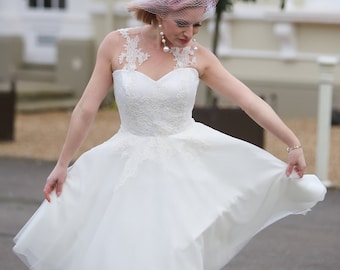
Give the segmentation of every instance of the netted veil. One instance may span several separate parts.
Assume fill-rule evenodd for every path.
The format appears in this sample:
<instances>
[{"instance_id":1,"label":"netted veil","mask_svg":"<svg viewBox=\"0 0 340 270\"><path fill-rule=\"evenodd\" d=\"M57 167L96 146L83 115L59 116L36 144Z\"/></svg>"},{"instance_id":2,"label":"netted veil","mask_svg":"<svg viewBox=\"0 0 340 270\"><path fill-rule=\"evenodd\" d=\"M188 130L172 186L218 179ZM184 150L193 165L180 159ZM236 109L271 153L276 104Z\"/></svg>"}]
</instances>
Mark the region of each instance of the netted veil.
<instances>
[{"instance_id":1,"label":"netted veil","mask_svg":"<svg viewBox=\"0 0 340 270\"><path fill-rule=\"evenodd\" d=\"M216 5L219 0L134 0L127 5L128 11L138 13L136 12L145 11L151 14L160 16L160 17L164 18L170 14L175 12L178 14L180 14L189 8L203 8L204 10L202 18L202 21L214 15Z\"/></svg>"}]
</instances>

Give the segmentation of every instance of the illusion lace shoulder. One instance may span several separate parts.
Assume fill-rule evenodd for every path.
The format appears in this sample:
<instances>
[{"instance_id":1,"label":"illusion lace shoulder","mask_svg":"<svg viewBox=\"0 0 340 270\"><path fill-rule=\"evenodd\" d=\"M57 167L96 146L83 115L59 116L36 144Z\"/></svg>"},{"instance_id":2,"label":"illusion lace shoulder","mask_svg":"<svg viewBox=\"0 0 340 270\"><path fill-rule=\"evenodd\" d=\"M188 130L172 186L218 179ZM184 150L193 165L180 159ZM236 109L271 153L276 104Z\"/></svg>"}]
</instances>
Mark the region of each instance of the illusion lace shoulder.
<instances>
[{"instance_id":1,"label":"illusion lace shoulder","mask_svg":"<svg viewBox=\"0 0 340 270\"><path fill-rule=\"evenodd\" d=\"M191 47L187 47L180 51L179 48L171 48L170 52L174 57L174 70L166 74L156 81L137 71L137 67L149 58L149 54L143 52L138 46L139 38L138 34L134 38L130 38L128 31L125 29L120 31L122 35L126 40L125 51L121 53L119 60L120 64L125 62L123 69L114 72L114 85L116 101L118 106L122 124L122 128L134 134L153 135L166 135L180 132L187 128L193 123L192 116L192 112L195 101L196 93L199 81L197 70L191 67L195 61L194 51Z\"/></svg>"},{"instance_id":2,"label":"illusion lace shoulder","mask_svg":"<svg viewBox=\"0 0 340 270\"><path fill-rule=\"evenodd\" d=\"M119 31L126 41L118 60L123 68L113 72L115 96L121 119L121 128L112 138L84 153L69 169L62 195L58 197L52 193L52 203L44 202L16 236L13 250L31 270L113 270L220 270L260 231L269 225L291 214L305 214L318 202L324 199L326 189L315 175L306 175L300 180L294 174L288 178L285 174L286 164L261 148L219 132L192 119L192 112L199 80L198 72L193 65L197 60L193 50L189 47L183 49L171 48L175 68L156 81L139 71L139 67L153 56L139 48L139 35L131 35L127 29Z\"/></svg>"}]
</instances>

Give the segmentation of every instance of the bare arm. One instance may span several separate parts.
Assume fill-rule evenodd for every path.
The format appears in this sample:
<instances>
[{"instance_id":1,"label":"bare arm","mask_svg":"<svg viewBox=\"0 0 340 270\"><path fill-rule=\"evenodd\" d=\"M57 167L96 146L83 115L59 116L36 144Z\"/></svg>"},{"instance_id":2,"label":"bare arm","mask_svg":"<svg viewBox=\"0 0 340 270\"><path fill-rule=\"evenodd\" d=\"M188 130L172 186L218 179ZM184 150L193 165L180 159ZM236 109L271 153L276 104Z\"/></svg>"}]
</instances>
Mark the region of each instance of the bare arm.
<instances>
[{"instance_id":1,"label":"bare arm","mask_svg":"<svg viewBox=\"0 0 340 270\"><path fill-rule=\"evenodd\" d=\"M296 135L286 125L268 104L253 92L245 85L227 71L213 54L209 52L205 52L207 58L206 62L209 63L205 68L201 75L201 79L210 87L220 94L236 103L256 122L262 127L274 135L289 147L300 146L300 142ZM288 156L288 166L286 172L289 176L294 169L302 178L306 165L302 149L300 148L290 152Z\"/></svg>"},{"instance_id":2,"label":"bare arm","mask_svg":"<svg viewBox=\"0 0 340 270\"><path fill-rule=\"evenodd\" d=\"M96 62L93 72L83 94L72 113L71 119L65 141L58 160L56 166L47 179L44 191L46 199L50 202L50 193L56 188L57 195L61 195L63 183L65 182L67 168L87 136L91 125L101 104L113 82L112 81L112 64L111 64L113 44L112 45L113 34L109 34L103 41L98 50Z\"/></svg>"}]
</instances>

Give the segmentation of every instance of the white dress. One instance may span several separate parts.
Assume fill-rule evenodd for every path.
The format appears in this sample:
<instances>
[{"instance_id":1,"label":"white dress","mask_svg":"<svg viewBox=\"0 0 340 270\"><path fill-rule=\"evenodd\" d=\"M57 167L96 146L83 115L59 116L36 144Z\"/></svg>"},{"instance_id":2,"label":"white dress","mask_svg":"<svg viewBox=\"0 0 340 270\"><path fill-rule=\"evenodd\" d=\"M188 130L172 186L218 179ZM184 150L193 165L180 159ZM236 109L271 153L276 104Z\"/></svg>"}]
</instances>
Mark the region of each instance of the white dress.
<instances>
[{"instance_id":1,"label":"white dress","mask_svg":"<svg viewBox=\"0 0 340 270\"><path fill-rule=\"evenodd\" d=\"M190 66L196 59L190 47L184 51L173 49L176 68L156 81L137 71L137 67L150 57L138 48L138 36L131 38L127 30L120 30L121 34L127 40L119 61L126 67L113 73L115 94L121 118L121 129L111 139L85 153L70 167L62 195L58 198L52 193L52 203L44 202L15 238L14 251L30 269L41 270L218 270L227 264L247 243L258 232L272 223L288 215L305 213L325 196L326 190L315 175L306 175L301 179L285 176L286 164L261 148L219 132L191 119L199 79L197 70Z\"/></svg>"}]
</instances>

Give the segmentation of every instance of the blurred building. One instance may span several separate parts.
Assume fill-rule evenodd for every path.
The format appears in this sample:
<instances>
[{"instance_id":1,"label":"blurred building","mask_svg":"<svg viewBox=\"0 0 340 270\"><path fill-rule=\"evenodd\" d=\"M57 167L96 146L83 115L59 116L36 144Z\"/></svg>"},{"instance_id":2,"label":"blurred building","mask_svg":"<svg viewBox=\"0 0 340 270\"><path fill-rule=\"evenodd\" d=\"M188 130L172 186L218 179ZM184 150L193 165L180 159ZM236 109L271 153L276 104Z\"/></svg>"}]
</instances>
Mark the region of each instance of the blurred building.
<instances>
[{"instance_id":1,"label":"blurred building","mask_svg":"<svg viewBox=\"0 0 340 270\"><path fill-rule=\"evenodd\" d=\"M230 71L268 101L281 116L315 117L317 110L317 99L319 75L318 56L329 55L340 59L340 0L287 0L285 10L280 10L280 0L257 0L255 4L237 1L232 12L224 13L221 28L221 36L217 54L226 67ZM14 74L22 81L42 82L45 87L49 85L54 92L61 92L66 96L71 93L75 97L79 97L87 82L93 67L97 48L103 37L111 30L138 24L125 10L124 0L14 0L8 1L0 0L0 80L8 80ZM197 38L199 42L211 47L214 24L214 20L206 21ZM340 108L340 64L334 69L335 79L334 108ZM205 104L205 88L201 87L198 95L197 104ZM219 99L220 105L230 105L225 99Z\"/></svg>"}]
</instances>

